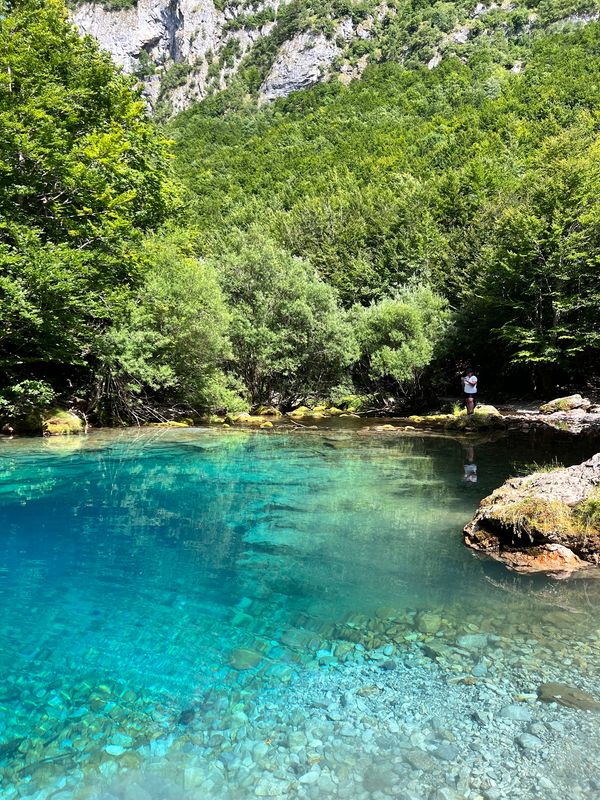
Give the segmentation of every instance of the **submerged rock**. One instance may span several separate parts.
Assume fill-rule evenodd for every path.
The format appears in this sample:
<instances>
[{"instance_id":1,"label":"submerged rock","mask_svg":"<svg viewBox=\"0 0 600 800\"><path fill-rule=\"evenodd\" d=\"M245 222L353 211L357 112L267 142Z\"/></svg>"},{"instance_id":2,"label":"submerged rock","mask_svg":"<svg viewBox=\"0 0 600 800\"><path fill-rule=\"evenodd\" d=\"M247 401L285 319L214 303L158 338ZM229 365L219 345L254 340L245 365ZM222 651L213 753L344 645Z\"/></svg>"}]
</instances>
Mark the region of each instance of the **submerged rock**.
<instances>
[{"instance_id":1,"label":"submerged rock","mask_svg":"<svg viewBox=\"0 0 600 800\"><path fill-rule=\"evenodd\" d=\"M506 706L504 706L499 713L500 718L516 721L530 722L532 718L531 712L527 706L520 704L511 704Z\"/></svg>"},{"instance_id":2,"label":"submerged rock","mask_svg":"<svg viewBox=\"0 0 600 800\"><path fill-rule=\"evenodd\" d=\"M189 708L182 711L177 721L177 724L182 725L187 725L191 723L195 717L195 711L193 708Z\"/></svg>"},{"instance_id":3,"label":"submerged rock","mask_svg":"<svg viewBox=\"0 0 600 800\"><path fill-rule=\"evenodd\" d=\"M582 464L567 468L535 473L524 478L510 479L501 487L483 500L474 518L464 529L465 543L472 548L486 553L504 562L511 568L521 572L545 571L566 573L600 563L600 453Z\"/></svg>"},{"instance_id":4,"label":"submerged rock","mask_svg":"<svg viewBox=\"0 0 600 800\"><path fill-rule=\"evenodd\" d=\"M555 702L566 707L584 710L589 710L600 711L600 702L595 699L591 694L576 688L560 683L546 683L540 685L538 689L538 697L543 702Z\"/></svg>"},{"instance_id":5,"label":"submerged rock","mask_svg":"<svg viewBox=\"0 0 600 800\"><path fill-rule=\"evenodd\" d=\"M433 612L423 611L418 614L415 621L417 630L424 634L434 634L438 632L442 626L442 619L440 615Z\"/></svg>"},{"instance_id":6,"label":"submerged rock","mask_svg":"<svg viewBox=\"0 0 600 800\"><path fill-rule=\"evenodd\" d=\"M517 739L518 744L525 750L537 750L543 748L543 742L538 737L528 733L522 733Z\"/></svg>"},{"instance_id":7,"label":"submerged rock","mask_svg":"<svg viewBox=\"0 0 600 800\"><path fill-rule=\"evenodd\" d=\"M471 650L477 650L484 649L488 644L488 638L487 634L479 633L471 633L458 636L456 642L459 647Z\"/></svg>"},{"instance_id":8,"label":"submerged rock","mask_svg":"<svg viewBox=\"0 0 600 800\"><path fill-rule=\"evenodd\" d=\"M231 652L229 659L229 662L232 667L237 670L245 670L254 668L259 664L262 658L262 654L256 651L245 648L240 648Z\"/></svg>"}]
</instances>

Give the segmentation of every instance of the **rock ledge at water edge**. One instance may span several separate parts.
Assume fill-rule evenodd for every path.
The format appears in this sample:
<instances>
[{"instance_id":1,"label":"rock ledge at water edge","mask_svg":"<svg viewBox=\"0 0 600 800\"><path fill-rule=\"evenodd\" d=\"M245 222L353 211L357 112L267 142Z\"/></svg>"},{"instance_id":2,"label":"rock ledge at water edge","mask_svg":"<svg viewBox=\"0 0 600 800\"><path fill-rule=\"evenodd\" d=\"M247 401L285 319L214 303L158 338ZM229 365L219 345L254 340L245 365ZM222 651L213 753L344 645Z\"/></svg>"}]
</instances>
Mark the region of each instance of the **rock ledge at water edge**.
<instances>
[{"instance_id":1,"label":"rock ledge at water edge","mask_svg":"<svg viewBox=\"0 0 600 800\"><path fill-rule=\"evenodd\" d=\"M568 572L600 565L600 452L587 461L575 466L534 473L526 477L509 479L498 489L482 501L474 518L464 529L465 543L470 547L502 561L509 567L520 572Z\"/></svg>"}]
</instances>

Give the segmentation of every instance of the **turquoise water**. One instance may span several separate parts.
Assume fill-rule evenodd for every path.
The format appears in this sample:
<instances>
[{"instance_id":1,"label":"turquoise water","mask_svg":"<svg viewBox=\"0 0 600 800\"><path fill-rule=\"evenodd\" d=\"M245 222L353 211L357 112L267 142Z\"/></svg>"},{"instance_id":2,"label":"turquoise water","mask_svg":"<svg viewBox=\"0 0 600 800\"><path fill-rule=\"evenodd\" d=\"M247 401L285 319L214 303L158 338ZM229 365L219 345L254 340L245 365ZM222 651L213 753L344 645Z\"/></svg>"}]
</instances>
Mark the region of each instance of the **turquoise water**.
<instances>
[{"instance_id":1,"label":"turquoise water","mask_svg":"<svg viewBox=\"0 0 600 800\"><path fill-rule=\"evenodd\" d=\"M592 691L599 675L597 602L600 596L596 580L555 581L510 575L499 565L480 560L462 546L461 529L481 500L520 464L546 460L549 452L568 465L591 455L591 446L512 439L476 443L471 450L460 440L390 435L362 436L352 431L301 433L190 430L97 433L69 440L7 440L0 442L0 673L0 773L4 797L67 798L103 796L131 800L172 797L254 797L265 764L239 749L268 697L274 721L290 708L291 693L310 690L311 680L339 673L341 682L389 654L440 680L442 706L445 681L467 693L476 682L526 691L540 678L563 680ZM459 634L483 630L506 642L501 655L480 667L486 674L457 684L474 668L465 650L434 659L427 642L453 642ZM220 775L196 780L189 765L204 769L206 759L227 758L250 758L245 786L231 762ZM291 783L278 776L281 796L311 797L311 782ZM317 796L344 796L335 765ZM422 612L444 616L442 631L423 631ZM552 664L529 658L527 648L542 641ZM351 796L386 797L363 780ZM597 796L589 785L579 781L580 797Z\"/></svg>"}]
</instances>

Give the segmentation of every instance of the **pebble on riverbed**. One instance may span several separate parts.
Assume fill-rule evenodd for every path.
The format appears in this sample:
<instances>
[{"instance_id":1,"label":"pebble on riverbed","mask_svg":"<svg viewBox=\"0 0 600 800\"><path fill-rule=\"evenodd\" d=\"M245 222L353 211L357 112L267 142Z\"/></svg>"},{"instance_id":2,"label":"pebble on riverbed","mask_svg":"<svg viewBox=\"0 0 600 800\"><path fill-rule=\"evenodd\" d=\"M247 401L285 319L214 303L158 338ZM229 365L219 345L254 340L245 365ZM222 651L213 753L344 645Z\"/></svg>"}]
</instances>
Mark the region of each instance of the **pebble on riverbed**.
<instances>
[{"instance_id":1,"label":"pebble on riverbed","mask_svg":"<svg viewBox=\"0 0 600 800\"><path fill-rule=\"evenodd\" d=\"M255 797L307 800L410 798L414 800L511 800L515 797L584 800L593 797L600 715L537 700L537 687L556 677L582 680L581 664L599 664L600 639L555 629L562 611L550 610L540 621L504 618L499 610L468 619L448 609L406 610L387 608L370 617L352 614L315 632L299 626L282 630L278 641L267 642L244 635L228 656L232 669L223 673L227 685L178 709L162 707L120 685L91 683L78 694L49 690L35 700L52 716L51 724L6 747L2 777L10 788L6 800L183 800L245 800ZM583 692L593 688L598 673L587 672ZM57 738L47 743L47 732L61 730ZM21 774L11 773L9 763L20 764ZM251 617L251 602L242 612Z\"/></svg>"}]
</instances>

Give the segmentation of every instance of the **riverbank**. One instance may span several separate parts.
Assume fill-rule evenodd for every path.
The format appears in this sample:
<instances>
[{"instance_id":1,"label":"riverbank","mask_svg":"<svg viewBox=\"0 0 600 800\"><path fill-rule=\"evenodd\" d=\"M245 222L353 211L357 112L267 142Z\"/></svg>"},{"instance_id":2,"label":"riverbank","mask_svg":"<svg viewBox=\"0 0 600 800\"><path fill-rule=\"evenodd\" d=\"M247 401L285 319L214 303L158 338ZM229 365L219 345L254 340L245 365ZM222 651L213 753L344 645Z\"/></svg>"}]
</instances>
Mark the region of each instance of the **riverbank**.
<instances>
[{"instance_id":1,"label":"riverbank","mask_svg":"<svg viewBox=\"0 0 600 800\"><path fill-rule=\"evenodd\" d=\"M456 433L474 433L480 431L516 432L554 431L575 435L600 436L600 411L561 410L550 413L527 410L499 410L492 406L479 406L470 418L463 410L452 413L435 413L420 415L379 417L365 414L340 412L330 413L326 410L306 410L300 413L282 414L241 414L220 418L211 417L210 424L228 427L251 427L265 429L274 428L321 429L331 425L376 432L391 432L432 431ZM167 428L174 423L159 423Z\"/></svg>"},{"instance_id":2,"label":"riverbank","mask_svg":"<svg viewBox=\"0 0 600 800\"><path fill-rule=\"evenodd\" d=\"M306 430L316 430L330 427L377 432L445 431L471 434L475 432L556 431L600 438L600 406L578 394L536 406L516 403L504 406L479 405L470 417L458 402L454 404L451 412L436 411L419 415L397 416L375 409L361 412L353 407L340 408L330 405L300 406L286 413L273 406L259 406L253 414L247 412L223 415L162 417L141 424L140 427L159 428L184 428L208 425L225 428L242 427L266 429L276 428ZM27 435L60 436L86 433L92 427L86 417L75 410L52 409L45 412L33 412L26 417L5 421L0 424L0 436Z\"/></svg>"}]
</instances>

